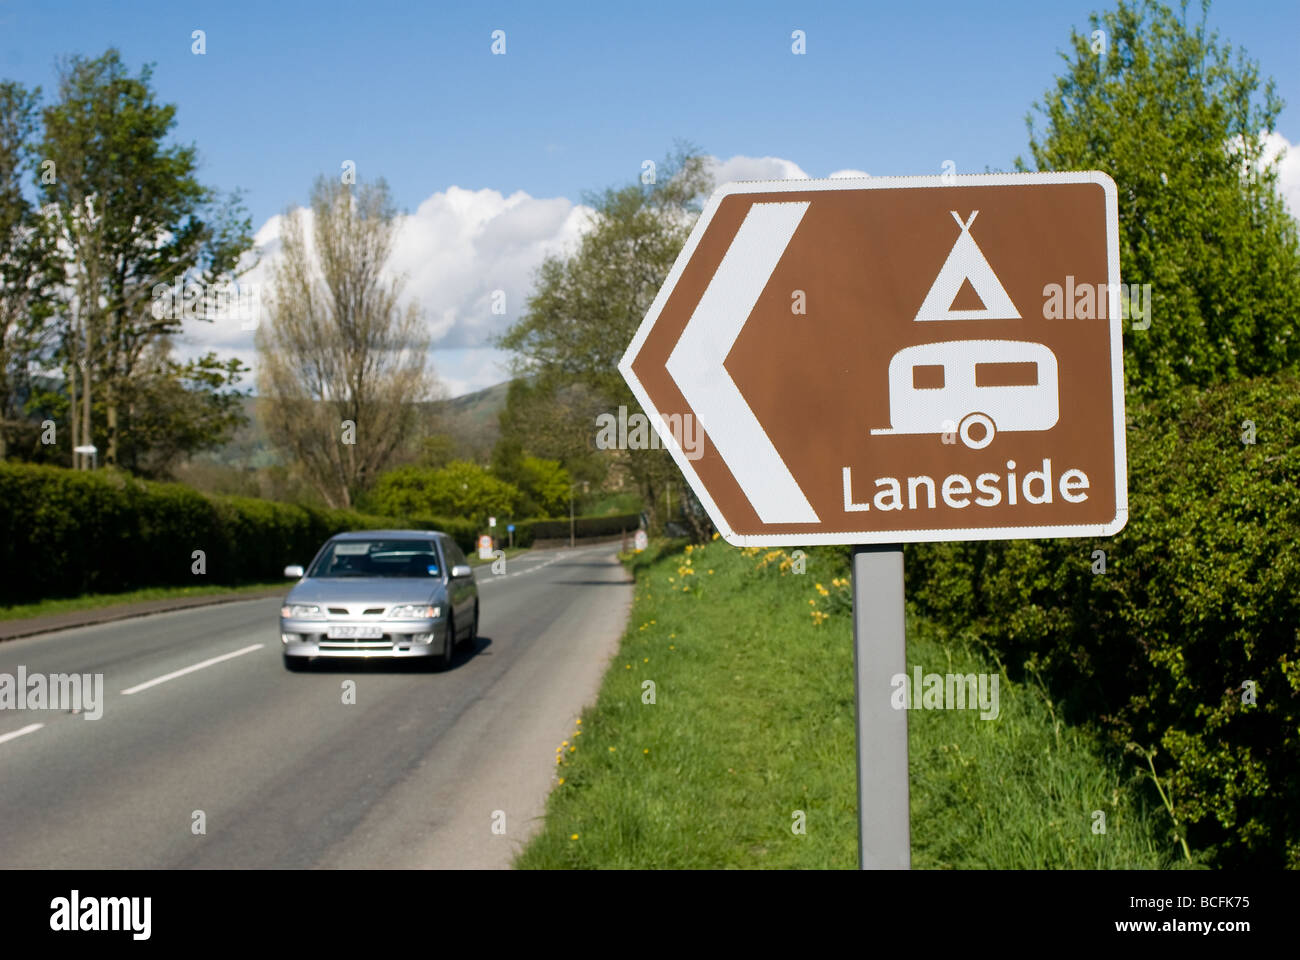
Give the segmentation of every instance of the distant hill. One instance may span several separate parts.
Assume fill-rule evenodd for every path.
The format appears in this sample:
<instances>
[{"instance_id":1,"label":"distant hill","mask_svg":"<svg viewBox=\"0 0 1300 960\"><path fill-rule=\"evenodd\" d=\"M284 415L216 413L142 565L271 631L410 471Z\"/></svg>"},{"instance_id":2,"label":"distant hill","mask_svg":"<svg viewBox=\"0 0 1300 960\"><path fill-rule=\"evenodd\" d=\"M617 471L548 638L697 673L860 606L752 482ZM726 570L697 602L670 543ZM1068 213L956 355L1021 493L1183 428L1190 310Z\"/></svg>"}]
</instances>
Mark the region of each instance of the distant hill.
<instances>
[{"instance_id":1,"label":"distant hill","mask_svg":"<svg viewBox=\"0 0 1300 960\"><path fill-rule=\"evenodd\" d=\"M444 434L451 437L456 456L482 461L489 458L499 436L498 415L505 406L509 381L482 390L452 398L421 404L423 426L418 436ZM254 469L277 465L281 460L269 443L257 413L259 404L266 402L254 397L246 397L241 404L249 422L235 432L227 443L218 449L200 455L196 460L244 469Z\"/></svg>"}]
</instances>

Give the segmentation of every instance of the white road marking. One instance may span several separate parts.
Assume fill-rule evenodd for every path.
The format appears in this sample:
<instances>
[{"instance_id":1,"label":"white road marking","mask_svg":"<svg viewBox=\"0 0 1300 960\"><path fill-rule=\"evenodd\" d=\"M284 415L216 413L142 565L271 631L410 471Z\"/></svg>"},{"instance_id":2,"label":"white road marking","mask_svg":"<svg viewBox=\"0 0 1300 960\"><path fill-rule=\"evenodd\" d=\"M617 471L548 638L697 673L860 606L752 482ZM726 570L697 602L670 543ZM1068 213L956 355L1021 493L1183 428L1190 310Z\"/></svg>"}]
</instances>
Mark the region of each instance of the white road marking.
<instances>
[{"instance_id":1,"label":"white road marking","mask_svg":"<svg viewBox=\"0 0 1300 960\"><path fill-rule=\"evenodd\" d=\"M176 678L263 648L265 644L257 643L233 652L214 657L193 665L145 682L121 691L122 695L130 695L169 681Z\"/></svg>"},{"instance_id":2,"label":"white road marking","mask_svg":"<svg viewBox=\"0 0 1300 960\"><path fill-rule=\"evenodd\" d=\"M570 558L597 548L587 548L586 550L580 549L576 550L572 553L561 553L535 565L503 575L495 574L483 580L477 580L477 584L481 587L489 583L501 581L508 578L522 575L537 571L563 559Z\"/></svg>"},{"instance_id":3,"label":"white road marking","mask_svg":"<svg viewBox=\"0 0 1300 960\"><path fill-rule=\"evenodd\" d=\"M0 744L33 732L43 727L43 723L33 723L17 730L6 734L0 735Z\"/></svg>"}]
</instances>

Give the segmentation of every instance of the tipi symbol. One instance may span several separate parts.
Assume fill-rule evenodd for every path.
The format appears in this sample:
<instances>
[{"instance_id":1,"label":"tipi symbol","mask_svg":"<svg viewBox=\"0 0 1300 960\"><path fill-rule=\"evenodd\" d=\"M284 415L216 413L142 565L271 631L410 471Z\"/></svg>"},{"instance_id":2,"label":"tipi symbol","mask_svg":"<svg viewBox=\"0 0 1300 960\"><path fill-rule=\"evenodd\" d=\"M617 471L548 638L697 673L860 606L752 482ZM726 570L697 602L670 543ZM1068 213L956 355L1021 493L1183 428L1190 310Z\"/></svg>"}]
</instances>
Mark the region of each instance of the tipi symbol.
<instances>
[{"instance_id":1,"label":"tipi symbol","mask_svg":"<svg viewBox=\"0 0 1300 960\"><path fill-rule=\"evenodd\" d=\"M964 223L956 211L949 211L961 228L961 232L913 320L920 321L1001 319L1019 319L1020 315L970 233L970 227L979 211L975 209ZM963 308L955 306L959 297L964 305L977 298L983 308Z\"/></svg>"}]
</instances>

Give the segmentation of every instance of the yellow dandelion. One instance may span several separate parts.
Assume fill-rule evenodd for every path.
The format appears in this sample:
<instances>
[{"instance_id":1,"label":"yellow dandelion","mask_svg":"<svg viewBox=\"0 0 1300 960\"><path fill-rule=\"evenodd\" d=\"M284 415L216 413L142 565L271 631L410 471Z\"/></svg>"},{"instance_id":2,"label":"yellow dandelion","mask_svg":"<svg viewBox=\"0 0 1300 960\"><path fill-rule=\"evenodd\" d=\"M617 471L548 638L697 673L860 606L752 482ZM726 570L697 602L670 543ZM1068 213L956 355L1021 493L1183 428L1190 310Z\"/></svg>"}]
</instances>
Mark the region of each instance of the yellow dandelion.
<instances>
[{"instance_id":1,"label":"yellow dandelion","mask_svg":"<svg viewBox=\"0 0 1300 960\"><path fill-rule=\"evenodd\" d=\"M647 754L650 752L648 748L647 748L643 750L644 755L645 754Z\"/></svg>"},{"instance_id":2,"label":"yellow dandelion","mask_svg":"<svg viewBox=\"0 0 1300 960\"><path fill-rule=\"evenodd\" d=\"M616 751L616 747L612 746L609 747L609 752L614 752Z\"/></svg>"},{"instance_id":3,"label":"yellow dandelion","mask_svg":"<svg viewBox=\"0 0 1300 960\"><path fill-rule=\"evenodd\" d=\"M557 783L561 785L565 782L565 778L562 777L558 779Z\"/></svg>"},{"instance_id":4,"label":"yellow dandelion","mask_svg":"<svg viewBox=\"0 0 1300 960\"><path fill-rule=\"evenodd\" d=\"M571 835L570 839L572 840L576 840L579 838L579 834L575 833Z\"/></svg>"}]
</instances>

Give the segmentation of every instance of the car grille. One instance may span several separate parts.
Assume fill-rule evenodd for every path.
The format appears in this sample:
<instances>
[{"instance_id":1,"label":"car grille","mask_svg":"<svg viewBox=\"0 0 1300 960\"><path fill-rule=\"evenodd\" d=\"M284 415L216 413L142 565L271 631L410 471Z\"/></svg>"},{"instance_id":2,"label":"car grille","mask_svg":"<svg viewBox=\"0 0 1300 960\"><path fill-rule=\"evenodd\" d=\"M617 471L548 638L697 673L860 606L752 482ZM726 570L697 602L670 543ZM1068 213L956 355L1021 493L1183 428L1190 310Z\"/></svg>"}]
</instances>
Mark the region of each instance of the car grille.
<instances>
[{"instance_id":1,"label":"car grille","mask_svg":"<svg viewBox=\"0 0 1300 960\"><path fill-rule=\"evenodd\" d=\"M322 635L319 643L320 649L387 649L392 647L393 641L389 634L380 639L331 639Z\"/></svg>"}]
</instances>

